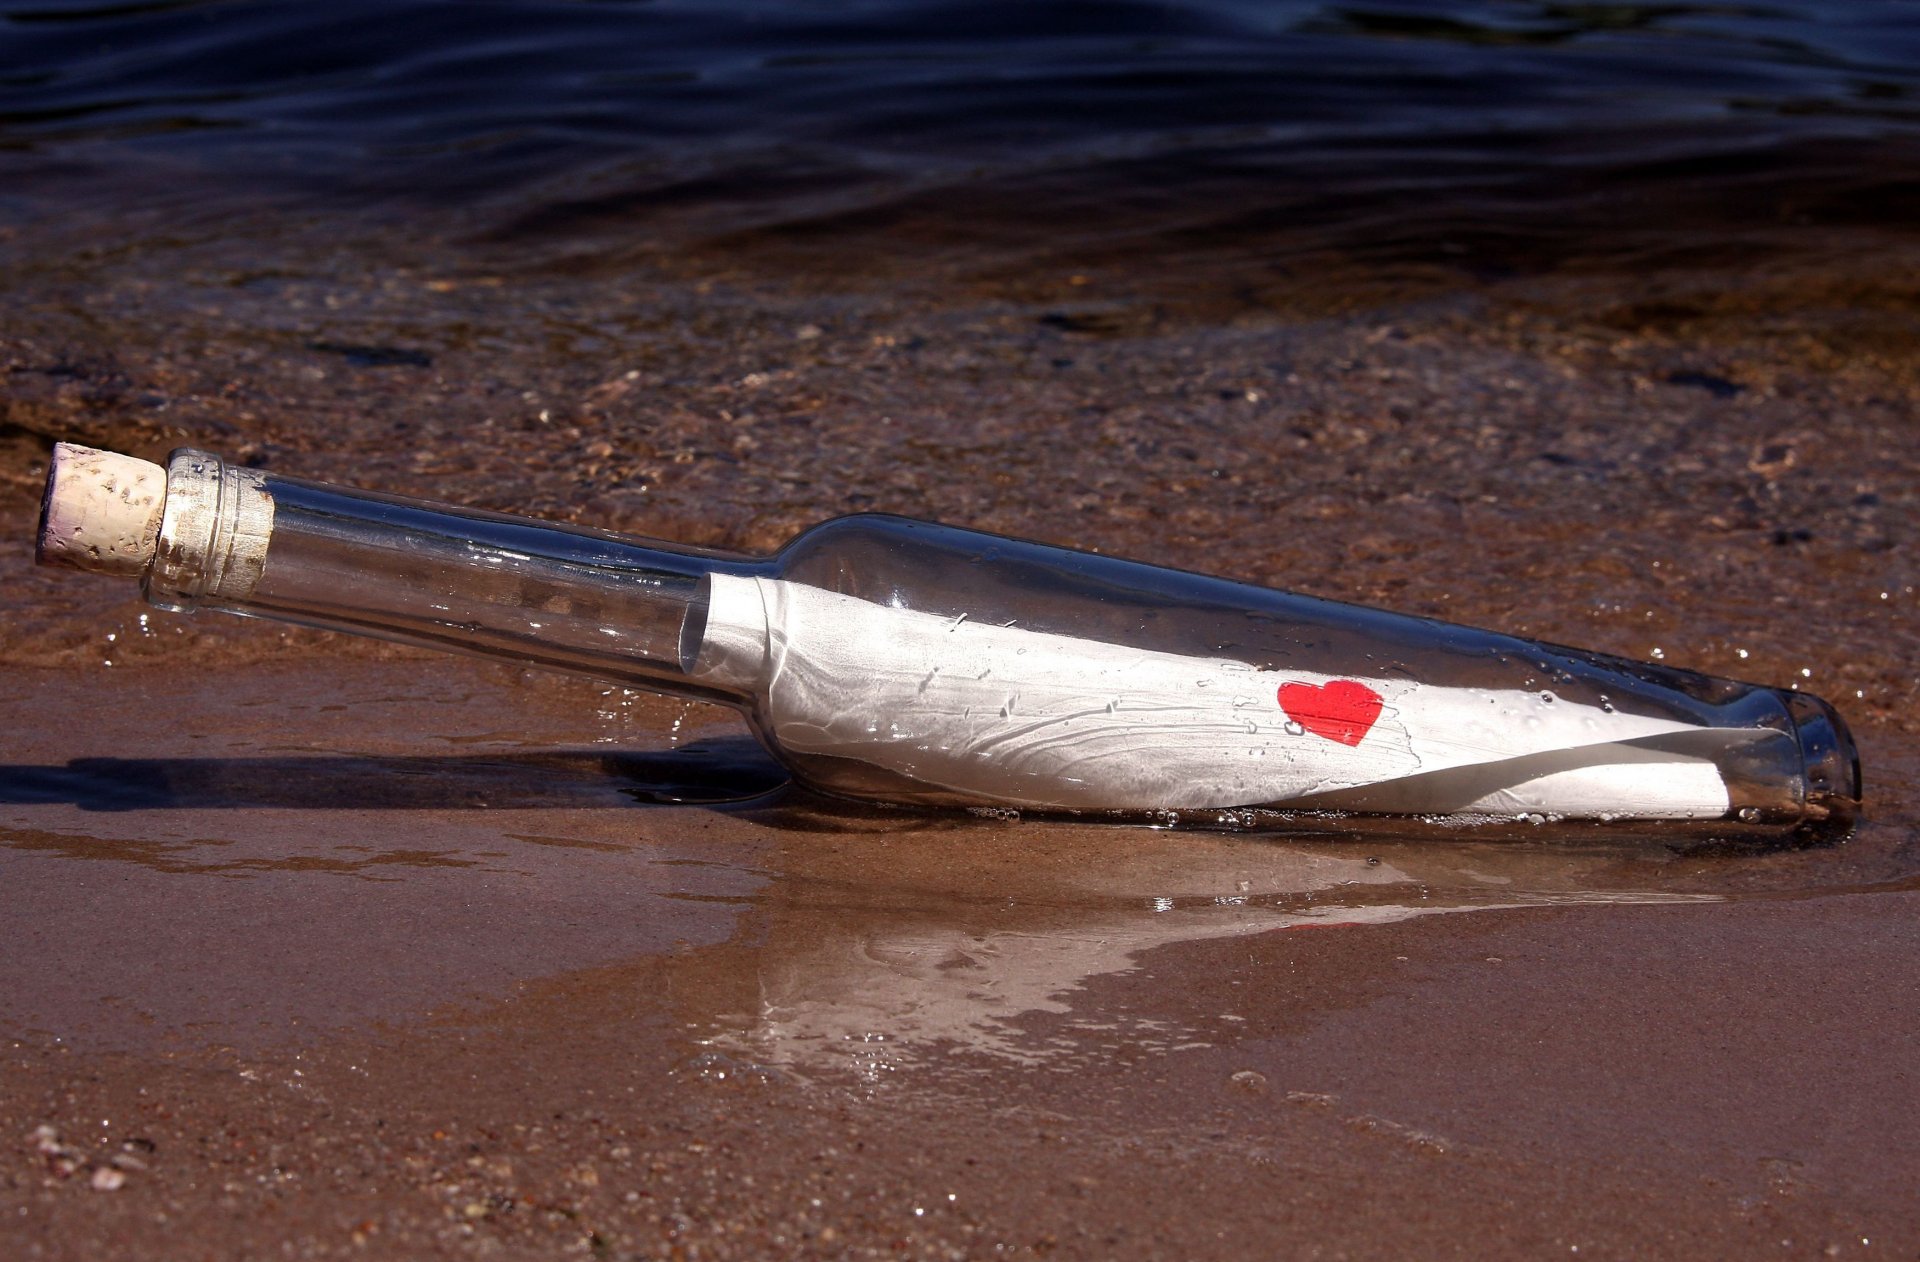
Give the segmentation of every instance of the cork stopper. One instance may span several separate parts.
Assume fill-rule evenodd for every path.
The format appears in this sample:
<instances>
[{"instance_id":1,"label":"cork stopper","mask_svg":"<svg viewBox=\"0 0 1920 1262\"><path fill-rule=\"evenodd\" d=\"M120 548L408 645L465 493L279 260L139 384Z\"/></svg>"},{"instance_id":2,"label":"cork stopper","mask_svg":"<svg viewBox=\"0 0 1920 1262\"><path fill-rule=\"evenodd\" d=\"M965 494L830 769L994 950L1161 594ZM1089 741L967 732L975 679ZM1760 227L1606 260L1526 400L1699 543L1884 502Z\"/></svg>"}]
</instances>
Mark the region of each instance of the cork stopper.
<instances>
[{"instance_id":1,"label":"cork stopper","mask_svg":"<svg viewBox=\"0 0 1920 1262\"><path fill-rule=\"evenodd\" d=\"M143 576L154 556L166 498L167 478L164 468L145 460L68 443L56 444L43 500L35 558L40 564L129 577Z\"/></svg>"}]
</instances>

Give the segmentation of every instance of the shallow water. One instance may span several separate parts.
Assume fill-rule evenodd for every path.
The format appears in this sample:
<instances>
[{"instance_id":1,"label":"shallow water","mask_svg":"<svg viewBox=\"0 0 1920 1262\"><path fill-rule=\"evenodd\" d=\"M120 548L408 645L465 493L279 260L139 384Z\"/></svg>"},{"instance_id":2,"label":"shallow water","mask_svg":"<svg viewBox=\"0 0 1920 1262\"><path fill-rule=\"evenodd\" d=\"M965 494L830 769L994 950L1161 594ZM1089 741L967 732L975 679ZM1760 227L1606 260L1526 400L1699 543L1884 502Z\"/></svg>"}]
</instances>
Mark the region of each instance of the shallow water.
<instances>
[{"instance_id":1,"label":"shallow water","mask_svg":"<svg viewBox=\"0 0 1920 1262\"><path fill-rule=\"evenodd\" d=\"M262 1051L378 1020L414 1019L451 1002L487 1002L547 975L724 944L750 953L760 996L752 1013L683 993L678 1008L701 1046L828 1080L872 1072L876 1041L896 1071L945 1048L1060 1070L1101 1052L1107 1041L1025 1029L1036 1015L1074 1013L1072 998L1094 978L1130 974L1159 947L1304 929L1390 924L1425 916L1555 908L1672 907L1920 890L1908 798L1897 792L1848 845L1779 852L1537 830L1537 840L1483 839L1471 828L1416 837L1230 834L864 807L787 790L778 767L717 714L598 685L440 662L427 689L412 666L315 662L302 667L236 667L210 697L149 668L101 693L117 702L82 734L34 731L30 716L68 703L73 683L59 674L30 677L6 705L15 761L0 768L0 861L10 874L5 937L38 943L5 969L11 1030L56 1034L70 1048L124 1050L203 1040ZM1212 1045L1209 1031L1163 1014L1127 1040L1136 1053ZM295 954L259 953L263 917ZM401 945L423 934L440 944L421 958ZM113 940L111 958L89 958L86 942ZM671 743L658 738L670 714L684 729ZM634 739L635 710L652 739ZM202 927L179 935L182 913Z\"/></svg>"},{"instance_id":2,"label":"shallow water","mask_svg":"<svg viewBox=\"0 0 1920 1262\"><path fill-rule=\"evenodd\" d=\"M17 546L0 550L0 1050L0 1203L10 1252L87 1257L183 1222L209 1247L404 1256L650 1254L1244 1256L1247 1244L1371 1257L1455 1251L1846 1255L1920 1244L1912 1203L1916 834L1920 337L1911 25L1900 6L511 6L358 5L0 6L1 503ZM1588 836L1258 836L855 808L791 792L730 716L597 685L139 605L113 582L32 569L26 543L52 440L159 454L192 443L283 471L756 552L831 514L871 508L927 516L1821 693L1855 726L1869 798L1847 845L1767 852Z\"/></svg>"}]
</instances>

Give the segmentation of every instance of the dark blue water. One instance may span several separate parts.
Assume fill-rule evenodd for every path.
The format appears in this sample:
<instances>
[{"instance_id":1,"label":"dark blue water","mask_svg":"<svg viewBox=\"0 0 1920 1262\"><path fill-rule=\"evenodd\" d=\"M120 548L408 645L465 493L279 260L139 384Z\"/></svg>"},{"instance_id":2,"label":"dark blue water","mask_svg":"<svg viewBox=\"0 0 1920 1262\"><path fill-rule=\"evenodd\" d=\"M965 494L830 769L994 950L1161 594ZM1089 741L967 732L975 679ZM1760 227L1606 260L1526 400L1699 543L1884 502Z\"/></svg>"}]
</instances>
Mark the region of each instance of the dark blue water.
<instances>
[{"instance_id":1,"label":"dark blue water","mask_svg":"<svg viewBox=\"0 0 1920 1262\"><path fill-rule=\"evenodd\" d=\"M141 198L199 200L240 189L461 208L494 235L562 235L641 223L699 231L868 232L901 218L1083 228L1149 221L1162 239L1312 231L1378 248L1460 249L1477 226L1517 241L1685 222L1743 230L1787 224L1907 226L1920 220L1920 6L1898 0L1699 4L1385 0L1356 4L1190 0L1177 3L662 0L656 3L155 0L115 4L9 0L0 11L0 206L29 210L146 172Z\"/></svg>"}]
</instances>

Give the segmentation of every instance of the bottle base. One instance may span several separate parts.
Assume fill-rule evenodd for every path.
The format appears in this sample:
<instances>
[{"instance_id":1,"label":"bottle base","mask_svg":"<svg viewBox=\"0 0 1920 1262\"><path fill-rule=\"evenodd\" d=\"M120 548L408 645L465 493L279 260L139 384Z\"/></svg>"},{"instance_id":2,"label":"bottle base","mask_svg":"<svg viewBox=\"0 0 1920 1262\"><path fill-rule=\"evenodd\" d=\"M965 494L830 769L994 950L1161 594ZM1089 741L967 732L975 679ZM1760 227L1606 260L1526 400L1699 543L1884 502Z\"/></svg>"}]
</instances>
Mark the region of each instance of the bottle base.
<instances>
[{"instance_id":1,"label":"bottle base","mask_svg":"<svg viewBox=\"0 0 1920 1262\"><path fill-rule=\"evenodd\" d=\"M1851 829L1858 814L1861 797L1861 773L1856 747L1844 720L1829 703L1809 693L1787 693L1787 707L1802 754L1806 788L1802 830L1810 836L1830 837Z\"/></svg>"}]
</instances>

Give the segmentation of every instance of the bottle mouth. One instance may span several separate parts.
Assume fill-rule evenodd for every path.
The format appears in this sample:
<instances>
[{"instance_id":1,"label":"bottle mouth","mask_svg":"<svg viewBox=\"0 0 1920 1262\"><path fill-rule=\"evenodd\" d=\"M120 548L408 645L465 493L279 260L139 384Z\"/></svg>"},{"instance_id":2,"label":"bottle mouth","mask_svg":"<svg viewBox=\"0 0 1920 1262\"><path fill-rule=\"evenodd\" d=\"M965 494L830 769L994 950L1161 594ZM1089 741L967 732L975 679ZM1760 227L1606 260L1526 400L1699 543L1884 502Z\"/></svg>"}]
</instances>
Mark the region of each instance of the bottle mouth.
<instances>
[{"instance_id":1,"label":"bottle mouth","mask_svg":"<svg viewBox=\"0 0 1920 1262\"><path fill-rule=\"evenodd\" d=\"M1802 754L1806 788L1804 823L1822 834L1851 827L1857 815L1861 798L1861 778L1857 750L1844 720L1828 702L1810 694L1795 692L1786 694L1787 707Z\"/></svg>"},{"instance_id":2,"label":"bottle mouth","mask_svg":"<svg viewBox=\"0 0 1920 1262\"><path fill-rule=\"evenodd\" d=\"M144 579L145 596L157 607L186 613L202 602L246 602L262 576L273 530L274 502L261 472L232 465L209 453L183 448L171 452L166 471L166 493L152 564Z\"/></svg>"}]
</instances>

